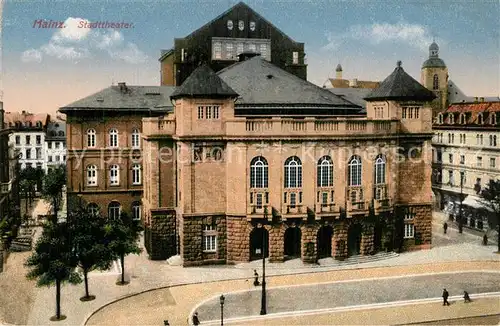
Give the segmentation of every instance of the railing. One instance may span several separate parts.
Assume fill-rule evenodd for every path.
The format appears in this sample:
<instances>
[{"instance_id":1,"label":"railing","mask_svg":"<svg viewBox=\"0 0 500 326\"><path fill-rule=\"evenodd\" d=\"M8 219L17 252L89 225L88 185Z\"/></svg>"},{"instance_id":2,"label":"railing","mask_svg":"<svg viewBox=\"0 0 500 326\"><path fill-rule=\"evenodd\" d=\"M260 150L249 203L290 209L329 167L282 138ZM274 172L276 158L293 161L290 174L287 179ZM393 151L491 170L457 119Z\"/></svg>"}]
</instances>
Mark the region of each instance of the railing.
<instances>
[{"instance_id":1,"label":"railing","mask_svg":"<svg viewBox=\"0 0 500 326\"><path fill-rule=\"evenodd\" d=\"M304 205L300 204L294 204L296 205L290 204L283 204L285 208L285 214L301 214L306 213L306 211Z\"/></svg>"},{"instance_id":2,"label":"railing","mask_svg":"<svg viewBox=\"0 0 500 326\"><path fill-rule=\"evenodd\" d=\"M269 203L269 191L265 188L259 188L261 189L250 190L248 205L249 209L248 214L257 214L261 215L265 213L271 214Z\"/></svg>"},{"instance_id":3,"label":"railing","mask_svg":"<svg viewBox=\"0 0 500 326\"><path fill-rule=\"evenodd\" d=\"M390 210L392 207L392 203L391 198L386 198L382 199L375 199L374 202L374 208L376 213L381 211Z\"/></svg>"},{"instance_id":4,"label":"railing","mask_svg":"<svg viewBox=\"0 0 500 326\"><path fill-rule=\"evenodd\" d=\"M361 200L363 201L358 201L354 202L350 201L347 202L347 212L350 213L363 212L367 211L369 206L367 201Z\"/></svg>"},{"instance_id":5,"label":"railing","mask_svg":"<svg viewBox=\"0 0 500 326\"><path fill-rule=\"evenodd\" d=\"M143 118L143 134L147 136L156 135L171 135L175 134L176 128L174 117L160 118Z\"/></svg>"}]
</instances>

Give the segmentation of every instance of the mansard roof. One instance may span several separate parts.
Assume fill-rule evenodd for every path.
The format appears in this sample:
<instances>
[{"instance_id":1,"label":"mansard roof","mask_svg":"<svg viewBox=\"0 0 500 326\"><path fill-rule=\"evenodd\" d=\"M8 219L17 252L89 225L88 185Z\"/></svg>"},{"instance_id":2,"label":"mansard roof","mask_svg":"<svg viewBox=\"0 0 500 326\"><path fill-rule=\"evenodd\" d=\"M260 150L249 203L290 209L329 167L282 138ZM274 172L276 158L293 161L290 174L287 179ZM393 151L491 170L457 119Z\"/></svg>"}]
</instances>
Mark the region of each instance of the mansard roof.
<instances>
[{"instance_id":1,"label":"mansard roof","mask_svg":"<svg viewBox=\"0 0 500 326\"><path fill-rule=\"evenodd\" d=\"M236 106L281 106L326 107L338 107L351 109L357 112L361 107L341 98L328 90L317 86L298 77L280 68L265 60L259 55L245 61L239 62L218 72L218 76L240 95L236 102Z\"/></svg>"},{"instance_id":2,"label":"mansard roof","mask_svg":"<svg viewBox=\"0 0 500 326\"><path fill-rule=\"evenodd\" d=\"M207 98L217 98L238 97L238 94L211 70L207 64L203 64L197 68L193 72L183 83L183 84L174 91L171 96L172 99L183 97L198 98L204 97Z\"/></svg>"},{"instance_id":3,"label":"mansard roof","mask_svg":"<svg viewBox=\"0 0 500 326\"><path fill-rule=\"evenodd\" d=\"M364 98L369 101L384 100L407 101L430 101L436 98L433 92L432 92L423 86L417 81L405 72L401 66L401 61L398 61L397 66L393 73L386 78L376 89Z\"/></svg>"}]
</instances>

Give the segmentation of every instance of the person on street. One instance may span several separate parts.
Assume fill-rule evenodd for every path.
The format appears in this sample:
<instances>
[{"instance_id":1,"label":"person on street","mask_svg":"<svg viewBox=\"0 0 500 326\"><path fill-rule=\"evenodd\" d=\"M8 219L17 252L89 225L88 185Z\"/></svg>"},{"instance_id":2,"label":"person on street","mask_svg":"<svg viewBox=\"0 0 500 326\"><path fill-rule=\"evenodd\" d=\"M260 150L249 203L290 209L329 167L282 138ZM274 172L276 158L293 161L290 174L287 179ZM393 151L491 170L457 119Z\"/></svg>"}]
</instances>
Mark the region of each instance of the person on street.
<instances>
[{"instance_id":1,"label":"person on street","mask_svg":"<svg viewBox=\"0 0 500 326\"><path fill-rule=\"evenodd\" d=\"M486 234L484 234L483 239L483 245L487 246L488 242L488 238Z\"/></svg>"},{"instance_id":2,"label":"person on street","mask_svg":"<svg viewBox=\"0 0 500 326\"><path fill-rule=\"evenodd\" d=\"M256 286L260 285L260 282L258 280L258 276L259 276L256 270L254 270L254 286Z\"/></svg>"},{"instance_id":3,"label":"person on street","mask_svg":"<svg viewBox=\"0 0 500 326\"><path fill-rule=\"evenodd\" d=\"M192 319L193 325L195 325L195 326L200 324L199 317L198 319L198 314L199 313L195 312Z\"/></svg>"},{"instance_id":4,"label":"person on street","mask_svg":"<svg viewBox=\"0 0 500 326\"><path fill-rule=\"evenodd\" d=\"M448 225L445 221L443 225L444 234L448 233L447 232Z\"/></svg>"},{"instance_id":5,"label":"person on street","mask_svg":"<svg viewBox=\"0 0 500 326\"><path fill-rule=\"evenodd\" d=\"M443 306L448 306L451 304L448 301L449 294L447 290L444 287L442 296L443 298Z\"/></svg>"},{"instance_id":6,"label":"person on street","mask_svg":"<svg viewBox=\"0 0 500 326\"><path fill-rule=\"evenodd\" d=\"M164 320L164 326L169 326L170 325L168 320Z\"/></svg>"},{"instance_id":7,"label":"person on street","mask_svg":"<svg viewBox=\"0 0 500 326\"><path fill-rule=\"evenodd\" d=\"M470 296L469 295L467 291L464 291L464 303L467 303L471 302Z\"/></svg>"}]
</instances>

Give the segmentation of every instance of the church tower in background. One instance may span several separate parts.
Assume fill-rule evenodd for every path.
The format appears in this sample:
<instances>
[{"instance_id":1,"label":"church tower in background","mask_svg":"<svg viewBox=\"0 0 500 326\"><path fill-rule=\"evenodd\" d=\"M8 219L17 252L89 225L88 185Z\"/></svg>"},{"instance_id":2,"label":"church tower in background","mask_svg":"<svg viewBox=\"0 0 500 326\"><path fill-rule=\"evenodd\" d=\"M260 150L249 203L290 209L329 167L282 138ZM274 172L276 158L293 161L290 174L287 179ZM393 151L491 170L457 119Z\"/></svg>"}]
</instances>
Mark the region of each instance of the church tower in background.
<instances>
[{"instance_id":1,"label":"church tower in background","mask_svg":"<svg viewBox=\"0 0 500 326\"><path fill-rule=\"evenodd\" d=\"M433 91L437 98L432 102L433 116L447 108L448 104L448 69L444 61L439 56L439 47L434 41L429 47L429 58L423 63L421 71L421 84L431 91Z\"/></svg>"}]
</instances>

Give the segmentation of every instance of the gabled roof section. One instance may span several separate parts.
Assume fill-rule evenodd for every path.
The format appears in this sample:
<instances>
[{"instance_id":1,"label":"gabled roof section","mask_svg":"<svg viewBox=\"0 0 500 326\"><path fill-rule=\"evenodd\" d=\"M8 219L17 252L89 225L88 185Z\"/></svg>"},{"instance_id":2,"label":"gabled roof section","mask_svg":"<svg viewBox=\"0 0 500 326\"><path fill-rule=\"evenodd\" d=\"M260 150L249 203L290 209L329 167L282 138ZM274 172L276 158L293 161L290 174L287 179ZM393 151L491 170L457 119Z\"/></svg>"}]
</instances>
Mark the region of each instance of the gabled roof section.
<instances>
[{"instance_id":1,"label":"gabled roof section","mask_svg":"<svg viewBox=\"0 0 500 326\"><path fill-rule=\"evenodd\" d=\"M182 85L175 90L171 95L172 99L183 97L194 98L198 98L202 97L209 98L219 98L238 97L238 94L211 70L207 64L203 64L194 70L192 74L184 81Z\"/></svg>"},{"instance_id":2,"label":"gabled roof section","mask_svg":"<svg viewBox=\"0 0 500 326\"><path fill-rule=\"evenodd\" d=\"M218 72L218 76L236 91L240 96L236 102L237 105L245 105L249 106L264 105L307 106L338 107L360 109L360 107L350 102L345 100L329 91L304 80L280 68L265 60L261 56L257 56L245 61L239 62Z\"/></svg>"},{"instance_id":3,"label":"gabled roof section","mask_svg":"<svg viewBox=\"0 0 500 326\"><path fill-rule=\"evenodd\" d=\"M161 50L161 54L159 60L161 62L166 58L174 53L174 50L173 49L169 49L167 50Z\"/></svg>"},{"instance_id":4,"label":"gabled roof section","mask_svg":"<svg viewBox=\"0 0 500 326\"><path fill-rule=\"evenodd\" d=\"M238 8L243 8L251 12L274 28L274 29L287 38L291 41L295 42L295 41L269 21L246 4L244 2L240 2L235 5L224 12L212 20L201 27L197 29L185 37L186 39L191 37L198 33L200 31L214 23L216 21L222 18L230 13L234 10Z\"/></svg>"},{"instance_id":5,"label":"gabled roof section","mask_svg":"<svg viewBox=\"0 0 500 326\"><path fill-rule=\"evenodd\" d=\"M152 110L171 110L173 106L169 98L174 90L173 86L130 86L123 84L120 86L111 86L93 94L78 100L70 104L64 106L59 109L60 112L65 113L83 110L108 110L131 111L143 110L147 111Z\"/></svg>"},{"instance_id":6,"label":"gabled roof section","mask_svg":"<svg viewBox=\"0 0 500 326\"><path fill-rule=\"evenodd\" d=\"M421 101L430 101L436 98L433 92L432 92L423 86L417 81L405 72L401 66L401 61L398 61L397 66L393 73L386 78L376 89L364 98L369 101L380 100Z\"/></svg>"}]
</instances>

